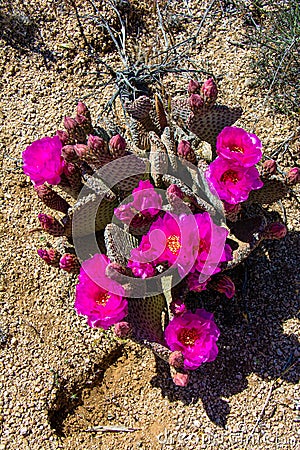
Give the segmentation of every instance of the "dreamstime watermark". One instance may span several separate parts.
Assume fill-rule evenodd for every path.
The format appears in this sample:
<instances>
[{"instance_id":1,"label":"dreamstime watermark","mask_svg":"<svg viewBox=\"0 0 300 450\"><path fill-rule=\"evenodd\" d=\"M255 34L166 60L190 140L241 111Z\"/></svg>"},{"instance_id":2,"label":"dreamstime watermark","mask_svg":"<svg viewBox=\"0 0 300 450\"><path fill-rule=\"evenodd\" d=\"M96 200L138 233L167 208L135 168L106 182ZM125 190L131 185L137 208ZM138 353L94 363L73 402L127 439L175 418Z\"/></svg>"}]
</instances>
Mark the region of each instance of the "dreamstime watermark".
<instances>
[{"instance_id":1,"label":"dreamstime watermark","mask_svg":"<svg viewBox=\"0 0 300 450\"><path fill-rule=\"evenodd\" d=\"M187 433L188 432L173 431L166 429L157 436L157 440L162 449L184 449L199 449L218 448L221 444L225 444L229 446L238 445L245 446L249 445L250 449L253 445L265 447L270 445L274 450L279 449L296 449L299 442L299 437L281 435L264 432L255 432L251 435L243 429L233 432L223 433L222 435L200 432L202 431Z\"/></svg>"},{"instance_id":2,"label":"dreamstime watermark","mask_svg":"<svg viewBox=\"0 0 300 450\"><path fill-rule=\"evenodd\" d=\"M94 173L80 192L74 211L72 225L72 233L75 250L79 260L83 261L98 253L102 253L99 247L96 229L96 223L102 213L104 220L114 225L118 223L114 214L114 209L125 203L117 200L117 192L132 191L145 174L150 173L150 166L149 161L138 158L133 154L117 159L107 164ZM205 205L214 224L219 225L225 223L224 211L220 200L212 195L202 173L197 167L187 162L183 163L178 157L176 163L176 172L168 174L180 180L181 185L185 186L191 193L197 185L197 195ZM149 297L160 294L164 291L162 279L169 277L170 283L168 290L177 285L190 270L196 261L191 259L184 269L184 275L180 276L176 268L176 262L164 272L146 279L129 277L120 274L118 281L121 285L131 284L130 297ZM203 283L211 275L210 256L214 252L214 264L217 265L222 256L223 248L220 244L217 228L211 226L211 243L199 282ZM193 240L193 244L198 248L200 244L199 234L196 220L186 204L178 199L181 213L190 215ZM188 240L188 236L183 232L179 219L174 216L181 233L182 245L176 261L180 260L185 247L184 243ZM119 242L120 252L124 258L128 260L130 253L127 246ZM157 194L165 194L164 190L156 188ZM99 284L92 273L88 273L89 277ZM153 230L153 240L159 230ZM215 247L214 242L218 242L220 251ZM167 175L164 173L156 172L156 175ZM164 204L161 210L166 211ZM118 247L117 240L114 244ZM210 203L213 197L213 205Z\"/></svg>"}]
</instances>

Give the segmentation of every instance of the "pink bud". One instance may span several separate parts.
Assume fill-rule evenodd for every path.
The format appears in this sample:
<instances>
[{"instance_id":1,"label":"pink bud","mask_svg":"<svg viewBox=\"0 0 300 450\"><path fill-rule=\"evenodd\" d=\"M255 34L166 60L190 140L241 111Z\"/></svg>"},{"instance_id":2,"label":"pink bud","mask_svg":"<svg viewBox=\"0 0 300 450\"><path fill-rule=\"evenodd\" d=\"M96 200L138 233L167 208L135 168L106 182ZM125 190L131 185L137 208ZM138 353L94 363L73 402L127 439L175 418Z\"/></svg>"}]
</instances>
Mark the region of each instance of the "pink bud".
<instances>
[{"instance_id":1,"label":"pink bud","mask_svg":"<svg viewBox=\"0 0 300 450\"><path fill-rule=\"evenodd\" d=\"M74 150L76 154L80 159L84 159L89 153L89 149L87 145L83 144L77 144L74 146Z\"/></svg>"},{"instance_id":2,"label":"pink bud","mask_svg":"<svg viewBox=\"0 0 300 450\"><path fill-rule=\"evenodd\" d=\"M78 158L75 151L74 145L65 145L62 149L62 155L64 159L68 162L70 162L78 160Z\"/></svg>"},{"instance_id":3,"label":"pink bud","mask_svg":"<svg viewBox=\"0 0 300 450\"><path fill-rule=\"evenodd\" d=\"M217 99L218 91L217 87L213 79L211 78L210 78L204 82L201 88L201 94L206 105L213 105Z\"/></svg>"},{"instance_id":4,"label":"pink bud","mask_svg":"<svg viewBox=\"0 0 300 450\"><path fill-rule=\"evenodd\" d=\"M77 107L76 111L77 115L86 116L84 117L90 118L90 114L89 110L85 104L83 102L79 101L77 105Z\"/></svg>"},{"instance_id":5,"label":"pink bud","mask_svg":"<svg viewBox=\"0 0 300 450\"><path fill-rule=\"evenodd\" d=\"M52 249L38 249L37 252L40 257L49 265L54 266L58 266L58 264L60 256L59 252L51 248Z\"/></svg>"},{"instance_id":6,"label":"pink bud","mask_svg":"<svg viewBox=\"0 0 300 450\"><path fill-rule=\"evenodd\" d=\"M127 269L120 264L115 262L111 262L113 263L109 263L106 268L106 276L110 278L115 281L121 282L123 276L127 274Z\"/></svg>"},{"instance_id":7,"label":"pink bud","mask_svg":"<svg viewBox=\"0 0 300 450\"><path fill-rule=\"evenodd\" d=\"M64 164L63 172L67 179L72 189L76 190L74 191L79 191L82 187L81 174L80 169L74 164L70 162L68 162Z\"/></svg>"},{"instance_id":8,"label":"pink bud","mask_svg":"<svg viewBox=\"0 0 300 450\"><path fill-rule=\"evenodd\" d=\"M69 139L69 136L67 132L63 130L58 130L57 129L56 134L59 138L63 146L64 146L68 143Z\"/></svg>"},{"instance_id":9,"label":"pink bud","mask_svg":"<svg viewBox=\"0 0 300 450\"><path fill-rule=\"evenodd\" d=\"M62 236L65 234L63 225L54 218L52 216L45 214L38 214L38 219L40 223L43 230L54 236L59 237L57 236Z\"/></svg>"},{"instance_id":10,"label":"pink bud","mask_svg":"<svg viewBox=\"0 0 300 450\"><path fill-rule=\"evenodd\" d=\"M91 149L97 152L103 150L104 146L104 141L101 137L90 135L89 135L87 143L87 146Z\"/></svg>"},{"instance_id":11,"label":"pink bud","mask_svg":"<svg viewBox=\"0 0 300 450\"><path fill-rule=\"evenodd\" d=\"M263 163L263 174L266 175L273 175L276 173L277 169L277 164L275 160L271 159L267 160Z\"/></svg>"},{"instance_id":12,"label":"pink bud","mask_svg":"<svg viewBox=\"0 0 300 450\"><path fill-rule=\"evenodd\" d=\"M264 230L263 235L265 239L281 239L285 237L287 233L287 229L285 225L282 223L278 222L274 222L274 223L268 225Z\"/></svg>"},{"instance_id":13,"label":"pink bud","mask_svg":"<svg viewBox=\"0 0 300 450\"><path fill-rule=\"evenodd\" d=\"M181 368L183 367L184 359L183 355L181 351L172 351L169 357L169 362L170 366L172 366L176 368Z\"/></svg>"},{"instance_id":14,"label":"pink bud","mask_svg":"<svg viewBox=\"0 0 300 450\"><path fill-rule=\"evenodd\" d=\"M78 125L75 119L66 116L64 119L64 127L65 127L67 131L74 132L76 129Z\"/></svg>"},{"instance_id":15,"label":"pink bud","mask_svg":"<svg viewBox=\"0 0 300 450\"><path fill-rule=\"evenodd\" d=\"M187 386L187 385L189 381L189 375L184 373L176 373L173 378L173 381L176 386L184 387Z\"/></svg>"},{"instance_id":16,"label":"pink bud","mask_svg":"<svg viewBox=\"0 0 300 450\"><path fill-rule=\"evenodd\" d=\"M84 127L88 122L89 124L89 120L83 115L78 115L78 113L75 117L75 121L76 121L79 127Z\"/></svg>"},{"instance_id":17,"label":"pink bud","mask_svg":"<svg viewBox=\"0 0 300 450\"><path fill-rule=\"evenodd\" d=\"M211 283L211 287L217 291L226 295L226 297L230 299L234 296L235 292L235 286L233 282L229 277L225 275L221 275L217 280L218 281L212 281Z\"/></svg>"},{"instance_id":18,"label":"pink bud","mask_svg":"<svg viewBox=\"0 0 300 450\"><path fill-rule=\"evenodd\" d=\"M294 167L289 170L287 176L286 176L288 184L293 185L294 185L300 182L300 170L298 167Z\"/></svg>"},{"instance_id":19,"label":"pink bud","mask_svg":"<svg viewBox=\"0 0 300 450\"><path fill-rule=\"evenodd\" d=\"M204 104L204 100L203 99L200 95L196 94L192 94L189 98L189 105L191 110L195 112L199 111L203 108Z\"/></svg>"},{"instance_id":20,"label":"pink bud","mask_svg":"<svg viewBox=\"0 0 300 450\"><path fill-rule=\"evenodd\" d=\"M175 184L171 184L167 189L167 197L173 197L175 196L181 199L185 198L184 197L184 194L179 187Z\"/></svg>"},{"instance_id":21,"label":"pink bud","mask_svg":"<svg viewBox=\"0 0 300 450\"><path fill-rule=\"evenodd\" d=\"M66 253L61 258L59 262L59 267L63 270L69 273L79 273L80 265L79 261L76 255L72 254Z\"/></svg>"},{"instance_id":22,"label":"pink bud","mask_svg":"<svg viewBox=\"0 0 300 450\"><path fill-rule=\"evenodd\" d=\"M184 140L180 141L177 148L177 155L193 163L197 162L196 161L196 156L189 142L190 141L188 141Z\"/></svg>"},{"instance_id":23,"label":"pink bud","mask_svg":"<svg viewBox=\"0 0 300 450\"><path fill-rule=\"evenodd\" d=\"M190 80L188 86L188 93L191 94L199 94L200 90L200 83L198 81L194 80Z\"/></svg>"},{"instance_id":24,"label":"pink bud","mask_svg":"<svg viewBox=\"0 0 300 450\"><path fill-rule=\"evenodd\" d=\"M185 303L180 299L176 299L171 301L170 306L171 311L175 317L183 314L188 311L187 310Z\"/></svg>"},{"instance_id":25,"label":"pink bud","mask_svg":"<svg viewBox=\"0 0 300 450\"><path fill-rule=\"evenodd\" d=\"M119 134L117 134L110 139L109 144L110 151L111 155L115 158L121 157L125 155L126 143L125 139Z\"/></svg>"},{"instance_id":26,"label":"pink bud","mask_svg":"<svg viewBox=\"0 0 300 450\"><path fill-rule=\"evenodd\" d=\"M128 322L124 321L123 322L119 322L115 324L114 328L114 332L117 337L122 338L128 337L131 334L132 328Z\"/></svg>"}]
</instances>

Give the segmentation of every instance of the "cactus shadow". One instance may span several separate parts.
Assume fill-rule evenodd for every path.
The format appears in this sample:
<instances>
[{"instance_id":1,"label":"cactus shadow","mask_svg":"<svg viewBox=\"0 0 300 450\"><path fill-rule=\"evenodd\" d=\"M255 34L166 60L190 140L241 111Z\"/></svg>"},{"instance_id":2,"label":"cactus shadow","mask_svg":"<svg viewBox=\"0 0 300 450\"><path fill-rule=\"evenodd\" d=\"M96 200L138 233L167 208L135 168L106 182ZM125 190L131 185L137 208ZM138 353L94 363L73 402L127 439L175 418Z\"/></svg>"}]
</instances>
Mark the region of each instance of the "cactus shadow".
<instances>
[{"instance_id":1,"label":"cactus shadow","mask_svg":"<svg viewBox=\"0 0 300 450\"><path fill-rule=\"evenodd\" d=\"M13 9L6 11L0 11L0 38L10 47L22 53L33 52L41 55L47 67L49 62L54 62L55 58L51 50L48 49L44 41L38 25L25 8L24 11L14 11Z\"/></svg>"},{"instance_id":2,"label":"cactus shadow","mask_svg":"<svg viewBox=\"0 0 300 450\"><path fill-rule=\"evenodd\" d=\"M288 334L284 332L284 324L299 314L299 297L297 286L299 289L300 243L300 233L292 232L280 241L266 241L254 252L249 257L245 264L231 270L229 274L233 278L237 288L236 296L231 301L220 297L213 300L202 296L202 302L199 306L215 312L215 319L221 331L219 342L219 355L215 361L204 365L190 374L190 381L187 387L178 387L173 384L168 365L160 359L156 358L157 374L151 381L153 386L161 388L162 394L172 402L180 400L185 405L195 404L201 399L205 411L211 421L221 427L225 427L230 409L230 398L234 395L242 392L248 388L247 376L253 374L267 381L281 379L295 385L299 379L299 341L294 333ZM293 325L289 328L293 331Z\"/></svg>"}]
</instances>

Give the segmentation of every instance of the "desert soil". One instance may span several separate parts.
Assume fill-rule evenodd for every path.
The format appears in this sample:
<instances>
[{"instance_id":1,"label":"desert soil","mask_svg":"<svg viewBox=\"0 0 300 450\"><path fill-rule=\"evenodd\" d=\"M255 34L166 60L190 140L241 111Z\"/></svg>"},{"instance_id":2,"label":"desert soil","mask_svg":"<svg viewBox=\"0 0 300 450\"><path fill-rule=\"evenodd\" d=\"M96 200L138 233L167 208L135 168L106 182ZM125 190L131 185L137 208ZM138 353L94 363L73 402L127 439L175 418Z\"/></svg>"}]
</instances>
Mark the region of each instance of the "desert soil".
<instances>
[{"instance_id":1,"label":"desert soil","mask_svg":"<svg viewBox=\"0 0 300 450\"><path fill-rule=\"evenodd\" d=\"M0 349L1 353L0 430L0 450L107 449L277 449L299 449L300 392L298 383L300 347L299 340L299 203L297 186L283 203L273 205L286 223L289 232L283 240L266 242L250 256L245 266L232 274L237 286L237 294L231 301L218 297L212 305L221 334L218 359L193 372L188 388L174 386L167 367L149 351L134 343L118 340L113 333L87 327L85 317L78 317L73 308L76 277L45 265L35 251L48 243L50 238L38 228L37 213L47 210L39 202L30 181L22 172L21 153L31 142L46 135L51 136L61 127L64 115L73 115L78 100L86 101L95 120L114 88L101 86L106 77L99 72L95 57L89 53L88 43L97 49L98 55L114 67L121 67L118 56L106 33L98 29L86 18L94 12L88 2L76 1L83 26L80 28L72 1L45 0L4 0L0 5L0 149L1 172L0 191L1 270L0 275ZM248 30L243 11L233 7L226 11L226 2L180 2L169 3L169 24L175 34L183 38L192 34L206 13L197 44L192 52L195 62L218 80L221 104L242 106L244 114L237 124L257 134L263 142L265 155L276 153L282 171L299 163L299 141L288 138L299 134L297 116L287 116L274 112L266 95L255 86L256 74L250 62L257 50L245 44ZM163 38L152 3L129 1L133 10L129 15L129 48L141 41L141 53L163 46ZM186 92L187 78L171 75L164 79L165 89L173 94ZM125 427L129 431L85 431L95 426ZM106 5L106 17L113 17L112 8ZM168 3L161 1L162 11Z\"/></svg>"}]
</instances>

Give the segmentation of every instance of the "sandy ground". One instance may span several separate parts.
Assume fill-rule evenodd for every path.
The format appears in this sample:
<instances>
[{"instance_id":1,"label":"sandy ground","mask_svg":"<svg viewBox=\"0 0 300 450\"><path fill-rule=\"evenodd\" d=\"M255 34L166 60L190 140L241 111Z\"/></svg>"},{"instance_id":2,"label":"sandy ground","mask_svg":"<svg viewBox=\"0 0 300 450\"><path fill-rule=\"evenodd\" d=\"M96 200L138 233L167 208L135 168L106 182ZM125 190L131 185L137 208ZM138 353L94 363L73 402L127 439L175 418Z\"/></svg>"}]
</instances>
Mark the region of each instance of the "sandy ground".
<instances>
[{"instance_id":1,"label":"sandy ground","mask_svg":"<svg viewBox=\"0 0 300 450\"><path fill-rule=\"evenodd\" d=\"M92 56L88 55L85 39L98 49L99 54L112 64L118 64L118 58L106 34L98 32L86 20L82 31L78 24L72 2L32 0L28 2L7 2L0 6L0 150L1 172L0 199L1 266L0 277L0 348L1 352L0 431L0 450L97 449L245 449L299 449L300 393L298 384L300 347L299 340L299 204L294 194L275 207L284 217L289 232L284 240L265 243L249 257L245 267L232 273L238 292L232 301L216 299L216 319L221 329L218 359L194 372L189 386L185 389L174 386L167 367L150 352L133 343L117 340L112 333L88 328L84 318L76 316L73 306L76 277L46 266L36 254L36 249L46 244L50 238L38 228L37 214L45 209L36 197L29 179L22 172L21 153L32 141L46 135L53 135L61 125L64 115L71 115L79 99L86 101L95 119L112 90L100 87L103 79ZM299 163L299 141L289 140L286 147L277 147L297 131L297 117L288 117L274 113L265 97L255 86L255 74L249 63L253 53L247 46L235 44L243 41L246 30L242 14L233 9L229 15L219 4L206 15L200 42L192 52L198 64L217 77L221 101L226 104L243 106L244 114L238 124L256 132L263 142L265 154L270 155L277 151L281 170ZM157 26L154 12L145 3L133 1L134 10L131 15L130 42L139 41L138 28L143 38L142 53L149 42L155 43ZM179 2L172 25L178 34L188 33L200 22L209 3L197 6L196 2ZM187 81L171 75L166 81L166 90L184 92ZM131 427L132 431L86 432L89 427L100 426ZM188 3L196 19L188 21L186 31L180 13ZM91 5L78 1L80 15L91 13Z\"/></svg>"}]
</instances>

